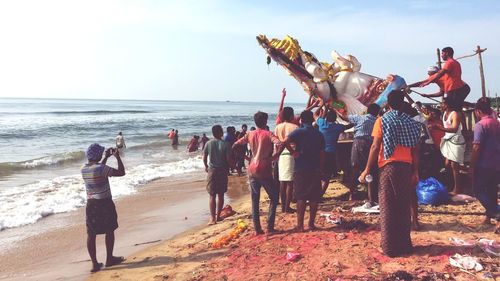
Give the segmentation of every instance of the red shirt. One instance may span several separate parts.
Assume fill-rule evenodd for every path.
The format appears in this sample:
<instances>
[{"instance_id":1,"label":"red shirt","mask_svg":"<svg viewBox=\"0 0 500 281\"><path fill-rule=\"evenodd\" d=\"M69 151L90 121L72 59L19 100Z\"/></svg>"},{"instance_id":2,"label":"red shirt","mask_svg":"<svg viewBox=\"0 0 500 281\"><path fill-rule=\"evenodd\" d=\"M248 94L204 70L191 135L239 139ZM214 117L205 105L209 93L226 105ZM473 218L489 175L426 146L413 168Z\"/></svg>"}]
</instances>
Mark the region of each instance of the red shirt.
<instances>
[{"instance_id":1,"label":"red shirt","mask_svg":"<svg viewBox=\"0 0 500 281\"><path fill-rule=\"evenodd\" d=\"M256 130L248 132L241 138L234 143L237 145L243 145L248 143L253 156L250 161L249 166L247 170L250 176L252 177L264 179L272 178L272 156L275 143L276 145L281 144L279 140L272 132L258 128Z\"/></svg>"},{"instance_id":2,"label":"red shirt","mask_svg":"<svg viewBox=\"0 0 500 281\"><path fill-rule=\"evenodd\" d=\"M440 144L442 139L445 134L445 132L437 129L430 129L429 132L433 141L434 145L439 152L440 149ZM428 124L438 124L442 125L442 121L439 119L434 120L434 119L428 121Z\"/></svg>"},{"instance_id":3,"label":"red shirt","mask_svg":"<svg viewBox=\"0 0 500 281\"><path fill-rule=\"evenodd\" d=\"M444 91L447 92L463 87L465 84L461 79L461 67L459 63L454 59L452 58L448 58L450 59L447 59L442 69L446 69L447 71L442 77L443 79Z\"/></svg>"}]
</instances>

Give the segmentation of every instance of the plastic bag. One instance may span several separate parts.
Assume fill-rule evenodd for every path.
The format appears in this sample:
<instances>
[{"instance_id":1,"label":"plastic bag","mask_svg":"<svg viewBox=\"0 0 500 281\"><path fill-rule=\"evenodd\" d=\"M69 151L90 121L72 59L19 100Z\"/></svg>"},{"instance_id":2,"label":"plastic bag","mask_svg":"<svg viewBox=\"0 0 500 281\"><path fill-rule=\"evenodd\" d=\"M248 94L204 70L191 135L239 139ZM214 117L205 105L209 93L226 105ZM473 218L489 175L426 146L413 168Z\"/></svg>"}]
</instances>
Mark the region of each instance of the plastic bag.
<instances>
[{"instance_id":1,"label":"plastic bag","mask_svg":"<svg viewBox=\"0 0 500 281\"><path fill-rule=\"evenodd\" d=\"M286 260L290 262L296 261L301 257L300 253L294 252L288 252L286 255Z\"/></svg>"},{"instance_id":2,"label":"plastic bag","mask_svg":"<svg viewBox=\"0 0 500 281\"><path fill-rule=\"evenodd\" d=\"M419 204L428 205L436 205L445 204L449 202L450 198L446 189L443 184L431 176L429 179L419 181L416 190L418 201Z\"/></svg>"},{"instance_id":3,"label":"plastic bag","mask_svg":"<svg viewBox=\"0 0 500 281\"><path fill-rule=\"evenodd\" d=\"M481 271L485 268L480 264L479 259L471 256L465 255L455 254L454 256L450 256L449 259L450 264L453 266L467 270L470 270Z\"/></svg>"}]
</instances>

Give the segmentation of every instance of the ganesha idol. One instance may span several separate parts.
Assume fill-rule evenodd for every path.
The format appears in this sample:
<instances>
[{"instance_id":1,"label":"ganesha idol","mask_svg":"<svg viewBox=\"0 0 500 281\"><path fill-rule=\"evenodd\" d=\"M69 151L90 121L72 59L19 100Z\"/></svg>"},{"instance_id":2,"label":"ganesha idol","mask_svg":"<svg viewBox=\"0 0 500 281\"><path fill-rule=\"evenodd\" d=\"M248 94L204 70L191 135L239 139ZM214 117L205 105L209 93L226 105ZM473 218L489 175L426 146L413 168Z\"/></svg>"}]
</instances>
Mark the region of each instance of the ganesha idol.
<instances>
[{"instance_id":1,"label":"ganesha idol","mask_svg":"<svg viewBox=\"0 0 500 281\"><path fill-rule=\"evenodd\" d=\"M321 62L312 54L302 50L297 40L289 36L285 36L284 40L274 39L268 40L265 35L260 35L256 37L259 43L266 51L269 56L286 70L290 76L294 77L303 87L306 93L324 101L328 105L341 111L345 111L349 114L361 114L366 111L366 106L374 102L382 106L386 105L388 93L393 90L400 89L406 86L404 79L396 75L390 75L385 79L381 79L377 77L360 72L361 68L361 64L353 55L342 56L335 51L332 51L332 64Z\"/></svg>"}]
</instances>

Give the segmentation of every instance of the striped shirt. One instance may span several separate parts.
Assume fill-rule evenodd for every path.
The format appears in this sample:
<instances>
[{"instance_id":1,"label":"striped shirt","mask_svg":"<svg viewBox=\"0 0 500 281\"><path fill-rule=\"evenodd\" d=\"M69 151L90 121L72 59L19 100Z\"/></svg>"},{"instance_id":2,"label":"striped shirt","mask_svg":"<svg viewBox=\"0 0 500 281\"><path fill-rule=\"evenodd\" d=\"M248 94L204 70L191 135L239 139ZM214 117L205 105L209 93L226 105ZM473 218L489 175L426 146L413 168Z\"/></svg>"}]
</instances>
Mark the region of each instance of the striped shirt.
<instances>
[{"instance_id":1,"label":"striped shirt","mask_svg":"<svg viewBox=\"0 0 500 281\"><path fill-rule=\"evenodd\" d=\"M415 121L407 114L396 110L390 110L381 117L382 127L382 137L384 148L384 159L388 159L393 153L397 145L410 148L416 146L420 137L420 124Z\"/></svg>"},{"instance_id":2,"label":"striped shirt","mask_svg":"<svg viewBox=\"0 0 500 281\"><path fill-rule=\"evenodd\" d=\"M374 124L375 124L376 118L376 117L370 114L366 114L361 116L359 115L350 115L349 114L348 119L351 124L354 124L354 138L371 138L372 133Z\"/></svg>"},{"instance_id":3,"label":"striped shirt","mask_svg":"<svg viewBox=\"0 0 500 281\"><path fill-rule=\"evenodd\" d=\"M81 169L82 177L85 183L86 191L87 195L87 199L103 199L112 198L108 177L109 177L113 168L106 165L100 163L92 164L86 163Z\"/></svg>"}]
</instances>

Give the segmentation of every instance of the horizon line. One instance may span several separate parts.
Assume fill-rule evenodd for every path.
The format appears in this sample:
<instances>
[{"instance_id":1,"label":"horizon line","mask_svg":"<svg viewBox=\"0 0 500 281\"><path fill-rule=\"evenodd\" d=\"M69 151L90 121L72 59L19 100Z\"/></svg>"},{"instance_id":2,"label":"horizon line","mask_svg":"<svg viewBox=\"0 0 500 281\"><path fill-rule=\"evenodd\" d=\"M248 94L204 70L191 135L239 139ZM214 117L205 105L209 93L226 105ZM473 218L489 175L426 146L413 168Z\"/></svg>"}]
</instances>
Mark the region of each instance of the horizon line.
<instances>
[{"instance_id":1,"label":"horizon line","mask_svg":"<svg viewBox=\"0 0 500 281\"><path fill-rule=\"evenodd\" d=\"M179 100L157 99L123 99L115 98L117 99L109 98L105 99L89 98L65 98L43 97L0 97L0 99L5 99L36 100L76 100L99 101L139 101L162 102L213 102L236 103L279 103L279 101L274 102L266 101L252 101L230 100ZM299 102L288 102L291 103L302 104Z\"/></svg>"}]
</instances>

